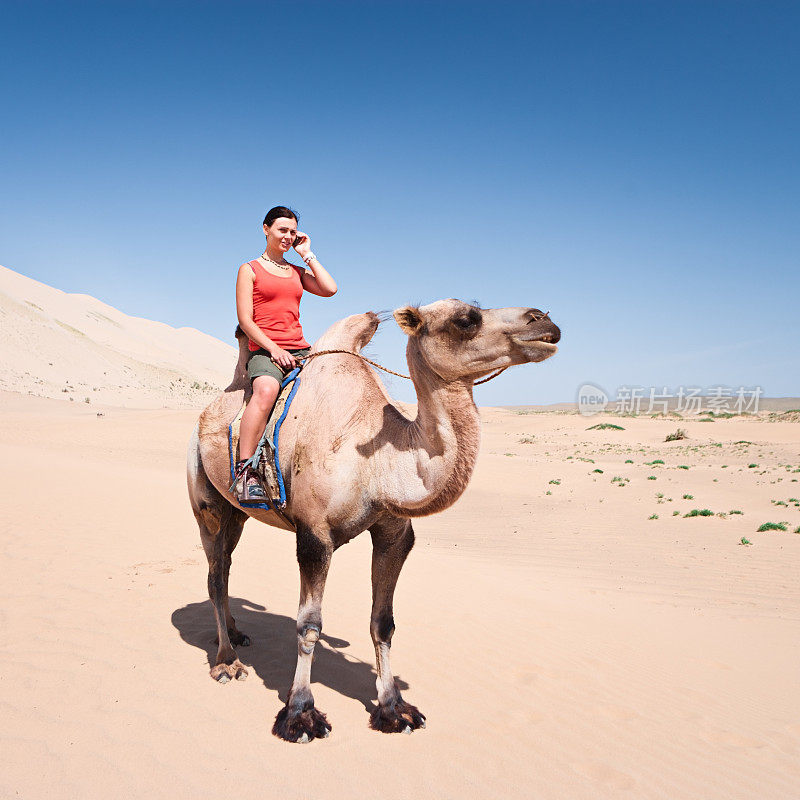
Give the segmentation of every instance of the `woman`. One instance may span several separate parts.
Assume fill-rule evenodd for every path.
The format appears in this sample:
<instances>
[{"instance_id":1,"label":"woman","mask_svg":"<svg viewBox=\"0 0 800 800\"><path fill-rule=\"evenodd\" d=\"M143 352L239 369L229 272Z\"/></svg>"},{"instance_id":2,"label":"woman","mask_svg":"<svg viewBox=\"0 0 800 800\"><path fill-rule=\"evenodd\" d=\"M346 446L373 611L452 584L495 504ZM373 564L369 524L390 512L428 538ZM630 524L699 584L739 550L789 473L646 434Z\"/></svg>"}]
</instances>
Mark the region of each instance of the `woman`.
<instances>
[{"instance_id":1,"label":"woman","mask_svg":"<svg viewBox=\"0 0 800 800\"><path fill-rule=\"evenodd\" d=\"M256 471L243 465L254 453L279 392L281 379L310 351L310 344L305 340L299 320L299 303L304 290L322 297L330 297L337 292L337 284L311 251L309 235L297 231L298 217L287 207L273 207L263 220L263 229L266 236L266 249L259 258L244 264L239 269L236 288L237 317L241 328L248 337L251 354L247 363L248 376L254 390L241 419L239 444L240 460L236 466L236 497L241 502L265 502L266 493ZM311 272L287 261L284 256L293 246Z\"/></svg>"}]
</instances>

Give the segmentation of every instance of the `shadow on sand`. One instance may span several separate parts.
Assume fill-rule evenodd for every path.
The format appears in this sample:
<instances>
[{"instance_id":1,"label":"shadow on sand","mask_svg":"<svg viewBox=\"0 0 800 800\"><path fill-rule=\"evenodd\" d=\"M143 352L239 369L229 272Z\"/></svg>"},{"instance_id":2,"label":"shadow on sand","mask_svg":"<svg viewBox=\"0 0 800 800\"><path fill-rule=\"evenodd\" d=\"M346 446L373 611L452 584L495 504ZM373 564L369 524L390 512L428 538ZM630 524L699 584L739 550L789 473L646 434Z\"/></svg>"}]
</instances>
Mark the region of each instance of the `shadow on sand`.
<instances>
[{"instance_id":1,"label":"shadow on sand","mask_svg":"<svg viewBox=\"0 0 800 800\"><path fill-rule=\"evenodd\" d=\"M268 612L265 607L240 598L230 597L230 607L238 628L250 637L251 646L236 648L240 661L257 674L267 688L276 691L281 701L286 702L294 673L296 662L296 624L293 618ZM312 683L320 683L343 695L358 700L369 713L376 707L376 673L373 665L339 651L350 643L323 633L315 650L312 673ZM217 651L214 613L209 600L186 605L174 611L170 619L185 642L206 652L209 667L214 665ZM410 687L403 680L396 678L396 684L402 692Z\"/></svg>"}]
</instances>

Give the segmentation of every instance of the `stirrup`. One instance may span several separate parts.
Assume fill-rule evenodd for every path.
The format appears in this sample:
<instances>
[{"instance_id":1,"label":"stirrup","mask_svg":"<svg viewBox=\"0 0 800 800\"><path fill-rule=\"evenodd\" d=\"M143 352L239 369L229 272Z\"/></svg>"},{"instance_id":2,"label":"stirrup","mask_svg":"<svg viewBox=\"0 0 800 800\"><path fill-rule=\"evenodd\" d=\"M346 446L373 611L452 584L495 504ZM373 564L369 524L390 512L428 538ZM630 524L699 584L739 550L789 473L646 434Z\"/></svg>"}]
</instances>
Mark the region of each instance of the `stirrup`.
<instances>
[{"instance_id":1,"label":"stirrup","mask_svg":"<svg viewBox=\"0 0 800 800\"><path fill-rule=\"evenodd\" d=\"M238 502L267 502L267 495L259 475L246 460L237 466L234 482L235 495Z\"/></svg>"}]
</instances>

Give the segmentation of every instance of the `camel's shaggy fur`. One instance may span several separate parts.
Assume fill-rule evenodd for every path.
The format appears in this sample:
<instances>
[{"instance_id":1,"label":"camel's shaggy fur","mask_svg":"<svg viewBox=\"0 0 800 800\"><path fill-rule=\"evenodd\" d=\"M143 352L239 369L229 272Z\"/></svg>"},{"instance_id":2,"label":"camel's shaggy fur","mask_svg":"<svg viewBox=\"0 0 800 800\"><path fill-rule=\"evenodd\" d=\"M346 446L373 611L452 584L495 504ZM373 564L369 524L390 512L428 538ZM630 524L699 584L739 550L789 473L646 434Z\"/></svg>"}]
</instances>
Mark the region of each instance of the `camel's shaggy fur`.
<instances>
[{"instance_id":1,"label":"camel's shaggy fur","mask_svg":"<svg viewBox=\"0 0 800 800\"><path fill-rule=\"evenodd\" d=\"M407 731L424 726L424 715L402 699L390 671L389 652L393 631L392 598L401 567L415 540L410 518L432 514L451 506L464 490L473 471L480 439L479 415L472 396L473 382L501 367L543 360L554 354L561 333L545 313L529 308L483 309L452 299L398 310L393 317L408 336L407 359L419 402L413 419L392 402L376 373L361 359L346 354L324 355L309 361L301 373L301 385L281 429L279 457L287 492L287 515L295 524L301 580L301 596L297 623L298 664L289 698L272 731L289 741L307 741L327 734L331 725L314 707L310 686L311 659L322 628L321 605L326 576L334 550L367 529L373 540L371 631L377 658L378 706L372 714L371 726L384 732ZM188 449L188 483L191 503L209 563L209 591L217 620L219 651L210 675L221 682L248 675L232 646L250 643L236 627L228 605L228 576L232 554L248 515L277 527L290 527L270 511L241 508L230 493L227 428L249 390L246 374L246 340L240 337L240 356L231 386L201 414ZM312 352L329 349L361 350L372 338L380 322L377 314L369 312L338 321L316 342Z\"/></svg>"}]
</instances>

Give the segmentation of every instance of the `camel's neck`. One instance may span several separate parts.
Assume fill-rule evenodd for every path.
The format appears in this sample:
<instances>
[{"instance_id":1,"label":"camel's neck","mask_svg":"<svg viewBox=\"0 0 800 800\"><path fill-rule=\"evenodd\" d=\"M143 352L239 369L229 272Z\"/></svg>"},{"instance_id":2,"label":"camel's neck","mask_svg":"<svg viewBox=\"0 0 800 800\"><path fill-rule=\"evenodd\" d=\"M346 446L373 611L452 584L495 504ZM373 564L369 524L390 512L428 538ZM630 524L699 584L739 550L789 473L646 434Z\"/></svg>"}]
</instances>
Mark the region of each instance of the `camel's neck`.
<instances>
[{"instance_id":1,"label":"camel's neck","mask_svg":"<svg viewBox=\"0 0 800 800\"><path fill-rule=\"evenodd\" d=\"M438 512L452 505L464 491L472 474L479 447L480 435L479 415L472 396L472 380L445 381L428 369L412 338L407 350L410 373L417 393L418 411L416 419L408 424L405 435L396 447L383 451L391 460L384 471L390 490L385 498L391 511L404 516L422 516Z\"/></svg>"}]
</instances>

